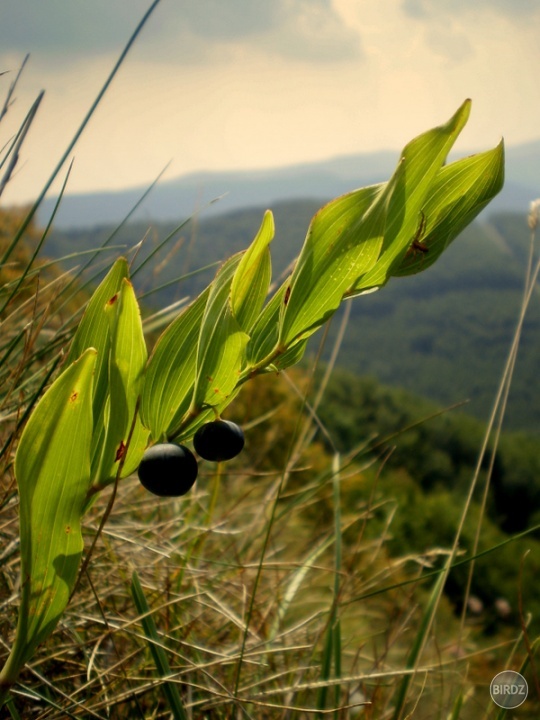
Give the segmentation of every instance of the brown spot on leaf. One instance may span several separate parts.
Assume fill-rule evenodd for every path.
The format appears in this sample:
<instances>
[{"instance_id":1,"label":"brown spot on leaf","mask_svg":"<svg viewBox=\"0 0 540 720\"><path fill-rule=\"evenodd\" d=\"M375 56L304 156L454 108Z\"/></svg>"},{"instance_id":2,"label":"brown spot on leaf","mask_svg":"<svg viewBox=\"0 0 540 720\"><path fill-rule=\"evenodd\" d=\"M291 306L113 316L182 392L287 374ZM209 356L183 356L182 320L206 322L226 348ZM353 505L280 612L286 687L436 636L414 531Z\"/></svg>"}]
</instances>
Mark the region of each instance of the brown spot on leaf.
<instances>
[{"instance_id":1,"label":"brown spot on leaf","mask_svg":"<svg viewBox=\"0 0 540 720\"><path fill-rule=\"evenodd\" d=\"M284 305L287 306L289 299L291 291L291 288L289 284L286 289L284 299Z\"/></svg>"},{"instance_id":2,"label":"brown spot on leaf","mask_svg":"<svg viewBox=\"0 0 540 720\"><path fill-rule=\"evenodd\" d=\"M75 402L78 397L78 393L79 394L77 391L74 391L70 397L70 402Z\"/></svg>"},{"instance_id":3,"label":"brown spot on leaf","mask_svg":"<svg viewBox=\"0 0 540 720\"><path fill-rule=\"evenodd\" d=\"M122 440L116 452L115 458L115 462L117 462L121 460L124 456L126 451L126 446Z\"/></svg>"},{"instance_id":4,"label":"brown spot on leaf","mask_svg":"<svg viewBox=\"0 0 540 720\"><path fill-rule=\"evenodd\" d=\"M111 297L107 302L107 305L112 305L117 301L118 297L118 293L117 293Z\"/></svg>"},{"instance_id":5,"label":"brown spot on leaf","mask_svg":"<svg viewBox=\"0 0 540 720\"><path fill-rule=\"evenodd\" d=\"M72 530L71 527L72 526L67 525L65 528L65 532L66 534L70 534Z\"/></svg>"}]
</instances>

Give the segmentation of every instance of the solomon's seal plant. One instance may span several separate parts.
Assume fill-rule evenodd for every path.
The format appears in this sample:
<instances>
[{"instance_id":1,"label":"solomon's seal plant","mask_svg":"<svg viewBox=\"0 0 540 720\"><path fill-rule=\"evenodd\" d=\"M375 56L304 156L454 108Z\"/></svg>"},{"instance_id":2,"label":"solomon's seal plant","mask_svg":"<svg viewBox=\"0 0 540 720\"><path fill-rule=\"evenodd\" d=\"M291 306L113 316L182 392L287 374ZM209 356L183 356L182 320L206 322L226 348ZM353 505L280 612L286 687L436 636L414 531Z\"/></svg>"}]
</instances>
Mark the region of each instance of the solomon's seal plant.
<instances>
[{"instance_id":1,"label":"solomon's seal plant","mask_svg":"<svg viewBox=\"0 0 540 720\"><path fill-rule=\"evenodd\" d=\"M266 211L260 229L250 247L225 262L210 285L164 330L148 360L137 300L129 279L127 261L119 258L96 290L73 339L63 371L44 394L28 420L17 449L15 467L20 499L21 588L18 626L9 657L0 674L3 698L38 645L54 631L74 588L83 551L81 518L100 490L138 470L142 480L153 492L177 494L195 480L196 462L180 445L197 435L196 445L204 458L223 459L240 446L240 433L211 436L213 424L249 379L261 373L282 370L301 360L309 337L331 317L343 300L383 287L391 277L413 274L427 269L503 186L503 146L445 165L446 157L468 118L471 101L466 101L448 122L417 137L404 148L393 176L386 182L357 189L328 203L314 216L293 272L268 300L272 269L269 249L274 233L273 215Z\"/></svg>"}]
</instances>

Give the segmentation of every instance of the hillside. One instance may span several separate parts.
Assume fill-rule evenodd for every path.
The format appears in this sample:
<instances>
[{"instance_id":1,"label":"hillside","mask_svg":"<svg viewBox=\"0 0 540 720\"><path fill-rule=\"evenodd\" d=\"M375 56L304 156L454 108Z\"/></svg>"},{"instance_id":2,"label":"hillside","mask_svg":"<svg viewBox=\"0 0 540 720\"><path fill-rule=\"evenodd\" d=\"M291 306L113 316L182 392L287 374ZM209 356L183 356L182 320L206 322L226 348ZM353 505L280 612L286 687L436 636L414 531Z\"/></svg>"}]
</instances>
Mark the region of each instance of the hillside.
<instances>
[{"instance_id":1,"label":"hillside","mask_svg":"<svg viewBox=\"0 0 540 720\"><path fill-rule=\"evenodd\" d=\"M383 292L367 295L353 303L351 316L339 357L339 364L361 375L372 375L384 383L400 387L447 405L470 399L469 412L485 420L489 413L517 319L527 255L529 233L524 215L499 214L470 226L447 251L443 259L426 272L414 277L394 279ZM140 292L147 292L181 275L222 259L246 247L256 233L264 208L249 208L187 224L176 233L167 248L160 251L135 278ZM534 297L528 316L507 415L507 427L534 433L540 431L540 400L529 389L535 386L540 357L540 346L537 341L540 324L540 305ZM310 218L320 205L317 200L275 203L276 236L272 248L274 277L284 270L300 250ZM49 240L48 253L55 257L84 248L98 247L112 234L111 226L89 230L55 231ZM215 272L214 267L201 274L152 293L144 301L156 310L184 296L198 292ZM174 225L154 225L134 263L136 268L172 230ZM112 244L132 246L144 238L149 224L126 225L113 237ZM339 321L336 317L329 335L329 346Z\"/></svg>"}]
</instances>

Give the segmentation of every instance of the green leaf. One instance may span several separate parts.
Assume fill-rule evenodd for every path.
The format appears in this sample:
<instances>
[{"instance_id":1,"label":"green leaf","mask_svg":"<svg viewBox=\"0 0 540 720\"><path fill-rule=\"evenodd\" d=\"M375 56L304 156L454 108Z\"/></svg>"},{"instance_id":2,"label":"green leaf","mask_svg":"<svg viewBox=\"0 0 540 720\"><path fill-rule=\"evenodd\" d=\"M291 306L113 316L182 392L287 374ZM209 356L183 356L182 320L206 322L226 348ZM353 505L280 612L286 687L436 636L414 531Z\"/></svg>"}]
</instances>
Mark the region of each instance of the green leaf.
<instances>
[{"instance_id":1,"label":"green leaf","mask_svg":"<svg viewBox=\"0 0 540 720\"><path fill-rule=\"evenodd\" d=\"M281 371L298 363L302 358L305 352L309 338L306 338L296 343L282 354L276 357L272 365L276 371Z\"/></svg>"},{"instance_id":2,"label":"green leaf","mask_svg":"<svg viewBox=\"0 0 540 720\"><path fill-rule=\"evenodd\" d=\"M479 213L502 188L504 183L504 146L502 142L494 149L459 160L441 168L433 184L423 209L426 227L420 241L428 251L418 253L412 252L403 257L400 265L392 274L398 276L410 275L422 271L434 263L451 242Z\"/></svg>"},{"instance_id":3,"label":"green leaf","mask_svg":"<svg viewBox=\"0 0 540 720\"><path fill-rule=\"evenodd\" d=\"M313 218L304 244L289 283L289 290L284 300L278 345L280 349L288 348L294 342L306 337L327 321L339 306L344 294L359 276L365 273L376 263L381 247L384 216L381 212L390 190L386 185L377 185L364 188L338 198L321 209Z\"/></svg>"},{"instance_id":4,"label":"green leaf","mask_svg":"<svg viewBox=\"0 0 540 720\"><path fill-rule=\"evenodd\" d=\"M199 417L205 406L226 406L232 397L232 392L236 384L248 337L240 328L232 313L230 302L231 283L242 257L242 252L232 257L223 265L210 285L164 332L158 341L148 363L141 399L141 418L143 423L151 432L153 441L179 436L183 438L191 433L193 428L198 426ZM209 389L209 380L203 380L205 372L227 391L215 392ZM207 390L210 397L206 401Z\"/></svg>"},{"instance_id":5,"label":"green leaf","mask_svg":"<svg viewBox=\"0 0 540 720\"><path fill-rule=\"evenodd\" d=\"M254 240L242 257L233 278L231 288L231 305L232 313L242 330L249 333L262 308L269 288L271 277L271 261L269 247L275 232L273 217L271 211L266 211L260 228Z\"/></svg>"},{"instance_id":6,"label":"green leaf","mask_svg":"<svg viewBox=\"0 0 540 720\"><path fill-rule=\"evenodd\" d=\"M246 348L247 372L249 372L249 368L255 366L264 361L264 359L270 356L272 352L277 346L279 333L279 321L285 296L288 288L288 282L279 288L274 294L258 318L250 333L250 340Z\"/></svg>"},{"instance_id":7,"label":"green leaf","mask_svg":"<svg viewBox=\"0 0 540 720\"><path fill-rule=\"evenodd\" d=\"M96 362L96 351L90 348L75 362L68 367L50 387L37 405L24 430L15 456L15 472L18 484L20 501L21 595L17 632L10 656L0 676L0 681L12 683L25 662L31 657L36 647L52 633L67 604L76 579L83 548L80 520L90 482L90 451L93 428L92 406L93 375Z\"/></svg>"},{"instance_id":8,"label":"green leaf","mask_svg":"<svg viewBox=\"0 0 540 720\"><path fill-rule=\"evenodd\" d=\"M411 245L422 218L421 213L435 180L448 153L467 121L470 113L470 101L467 99L447 123L423 133L405 146L392 181L394 188L387 209L387 218L381 255L374 267L357 280L349 296L384 285L399 265Z\"/></svg>"},{"instance_id":9,"label":"green leaf","mask_svg":"<svg viewBox=\"0 0 540 720\"><path fill-rule=\"evenodd\" d=\"M129 434L132 426L147 360L147 352L143 332L139 308L132 285L128 280L124 278L120 291L108 301L106 308L110 326L111 342L109 362L109 397L104 418L105 429L98 471L93 474L93 483L102 486L115 480L119 463L125 453ZM135 470L139 464L148 442L149 432L142 424L141 419L137 417L122 471L121 477L125 477Z\"/></svg>"},{"instance_id":10,"label":"green leaf","mask_svg":"<svg viewBox=\"0 0 540 720\"><path fill-rule=\"evenodd\" d=\"M241 328L233 314L230 303L230 294L233 277L243 254L242 253L229 259L218 273L212 284L201 325L197 351L197 369L191 409L191 413L195 415L206 406L216 407L225 403L233 391L239 379L241 371L245 363L245 350L249 337Z\"/></svg>"},{"instance_id":11,"label":"green leaf","mask_svg":"<svg viewBox=\"0 0 540 720\"><path fill-rule=\"evenodd\" d=\"M167 438L171 432L180 425L191 404L192 394L196 371L197 345L203 315L211 288L208 288L170 324L158 340L148 363L142 393L140 410L142 422L150 431L154 442Z\"/></svg>"},{"instance_id":12,"label":"green leaf","mask_svg":"<svg viewBox=\"0 0 540 720\"><path fill-rule=\"evenodd\" d=\"M118 258L103 280L94 292L90 300L72 341L67 359L69 364L76 360L90 347L96 348L97 356L93 392L94 396L93 406L94 432L92 442L92 469L94 478L99 465L103 450L106 432L106 416L109 394L109 359L111 340L110 325L107 309L108 302L117 295L124 279L128 277L128 265L125 258Z\"/></svg>"},{"instance_id":13,"label":"green leaf","mask_svg":"<svg viewBox=\"0 0 540 720\"><path fill-rule=\"evenodd\" d=\"M125 258L119 258L95 291L90 300L72 341L67 358L67 365L79 358L88 348L92 347L96 349L98 354L96 365L94 385L94 402L93 409L94 419L97 425L104 409L108 393L108 363L110 343L110 330L108 318L105 312L106 303L119 292L123 279L128 277L128 266Z\"/></svg>"}]
</instances>

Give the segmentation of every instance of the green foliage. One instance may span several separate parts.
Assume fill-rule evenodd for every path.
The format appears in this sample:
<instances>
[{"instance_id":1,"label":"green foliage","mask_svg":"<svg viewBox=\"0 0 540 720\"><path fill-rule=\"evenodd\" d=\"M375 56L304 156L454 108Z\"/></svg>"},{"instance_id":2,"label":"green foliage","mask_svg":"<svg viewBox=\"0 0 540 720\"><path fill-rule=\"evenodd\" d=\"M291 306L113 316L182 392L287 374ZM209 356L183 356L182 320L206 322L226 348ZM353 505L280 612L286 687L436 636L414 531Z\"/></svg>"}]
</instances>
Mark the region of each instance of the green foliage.
<instances>
[{"instance_id":1,"label":"green foliage","mask_svg":"<svg viewBox=\"0 0 540 720\"><path fill-rule=\"evenodd\" d=\"M485 609L485 630L489 632L499 623L519 623L519 595L523 594L525 604L533 619L532 633L536 632L540 610L540 543L531 537L515 541L510 544L503 544L509 537L491 519L483 518L479 553L501 545L499 549L477 560L471 586L471 593L482 601ZM426 553L434 548L449 548L452 544L461 509L456 492L442 489L426 493L412 480L397 473L389 475L385 488L385 499L398 503L398 509L392 521L392 537L388 546L389 552L395 557L401 557L403 553L418 554ZM462 564L451 571L445 590L457 611L461 612L468 580L468 564ZM470 558L479 522L479 505L474 503L464 525L458 560ZM509 604L511 611L508 617L497 619L496 600L503 597ZM520 562L524 562L521 578L516 582ZM376 534L378 523L374 523L369 532Z\"/></svg>"},{"instance_id":2,"label":"green foliage","mask_svg":"<svg viewBox=\"0 0 540 720\"><path fill-rule=\"evenodd\" d=\"M109 386L110 390L105 410L105 439L101 444L102 454L96 476L98 486L107 484L116 478L119 460L124 460L120 477L125 477L135 471L147 445L149 433L142 423L136 408L142 385L147 358L147 353L139 309L132 285L127 279L123 278L120 291L109 299L105 306L105 312L108 316L111 341L109 360Z\"/></svg>"},{"instance_id":3,"label":"green foliage","mask_svg":"<svg viewBox=\"0 0 540 720\"><path fill-rule=\"evenodd\" d=\"M15 471L19 488L21 564L21 594L17 634L9 657L0 675L0 685L9 685L15 680L22 666L32 655L36 647L52 632L64 610L75 582L83 547L80 521L90 482L90 450L92 435L92 390L96 351L90 348L61 374L40 401L25 428L19 444L15 464Z\"/></svg>"},{"instance_id":4,"label":"green foliage","mask_svg":"<svg viewBox=\"0 0 540 720\"><path fill-rule=\"evenodd\" d=\"M361 304L354 304L339 355L339 363L356 373L371 375L384 384L401 387L445 405L468 400L467 412L485 421L491 409L523 295L523 276L529 239L525 220L512 216L495 216L464 231L458 242L448 249L444 261L412 281L406 280L389 284L384 292L367 295ZM533 298L525 323L522 344L505 419L505 427L536 434L540 428L540 402L529 390L535 384L540 355L540 347L536 340L540 319L540 303ZM329 344L335 337L335 328L330 327Z\"/></svg>"},{"instance_id":5,"label":"green foliage","mask_svg":"<svg viewBox=\"0 0 540 720\"><path fill-rule=\"evenodd\" d=\"M92 475L94 488L100 488L114 481L120 460L123 460L122 477L127 476L136 469L147 444L148 434L139 419L135 419L135 409L140 391L147 355L138 306L133 289L127 278L128 270L126 260L122 258L116 261L93 295L73 338L67 360L68 364L77 359L91 347L97 351L93 401L94 433L92 443ZM135 423L129 449L125 459L124 452L133 421Z\"/></svg>"},{"instance_id":6,"label":"green foliage","mask_svg":"<svg viewBox=\"0 0 540 720\"><path fill-rule=\"evenodd\" d=\"M230 298L232 314L244 332L249 333L261 311L268 293L271 279L271 260L269 246L275 232L273 215L268 210L264 216L261 227L249 249L244 253L231 283Z\"/></svg>"},{"instance_id":7,"label":"green foliage","mask_svg":"<svg viewBox=\"0 0 540 720\"><path fill-rule=\"evenodd\" d=\"M358 190L325 206L313 219L294 271L263 309L270 279L269 244L273 236L273 218L268 212L250 248L226 261L206 291L165 331L148 362L137 301L128 276L127 261L119 259L96 290L74 337L65 370L37 405L19 445L15 465L21 500L21 537L26 537L24 548L22 606L13 652L1 678L9 686L37 645L53 631L74 587L82 550L81 517L101 488L124 477L138 465L150 435L154 442L167 437L189 438L208 417L222 412L249 378L300 360L308 337L334 314L344 298L384 285L392 275L409 266L408 253L414 246L417 224L436 222L444 242L427 249L435 258L502 186L503 170L502 147L462 162L454 173L443 165L447 154L467 120L470 104L468 100L447 123L420 136L406 146L392 179L378 187ZM170 378L183 375L169 387Z\"/></svg>"},{"instance_id":8,"label":"green foliage","mask_svg":"<svg viewBox=\"0 0 540 720\"><path fill-rule=\"evenodd\" d=\"M485 431L485 425L475 418L464 413L462 409L441 413L440 407L405 391L381 385L371 377L358 377L347 371L335 369L329 381L318 415L341 451L346 452L360 445L366 438L375 437L374 443L381 454L392 448L392 452L386 463L387 467L397 470L402 469L425 491L451 490L460 493L465 493L475 469L478 453ZM497 449L493 471L491 500L487 510L492 520L508 532L519 532L529 526L540 511L540 474L537 438L509 433L503 435Z\"/></svg>"},{"instance_id":9,"label":"green foliage","mask_svg":"<svg viewBox=\"0 0 540 720\"><path fill-rule=\"evenodd\" d=\"M305 337L322 325L338 308L344 296L358 278L372 268L380 254L384 231L384 203L391 188L390 182L385 188L364 188L334 201L326 206L316 214L311 224L303 247L291 277L287 282L288 294L287 303L283 302L278 345L289 347L296 341Z\"/></svg>"},{"instance_id":10,"label":"green foliage","mask_svg":"<svg viewBox=\"0 0 540 720\"><path fill-rule=\"evenodd\" d=\"M143 423L146 427L152 428L152 436L156 441L173 435L175 430L179 427L191 404L193 386L196 370L198 339L202 320L209 294L208 288L182 313L176 318L162 334L155 346L146 371L140 410Z\"/></svg>"},{"instance_id":11,"label":"green foliage","mask_svg":"<svg viewBox=\"0 0 540 720\"><path fill-rule=\"evenodd\" d=\"M240 272L250 270L240 264L240 257L233 257L221 268L212 284L202 319L200 333L198 338L195 379L190 414L196 418L204 408L226 405L236 386L244 364L245 348L249 340L249 335L243 331L233 312L232 289L234 279L239 277ZM244 283L241 275L239 283Z\"/></svg>"}]
</instances>

